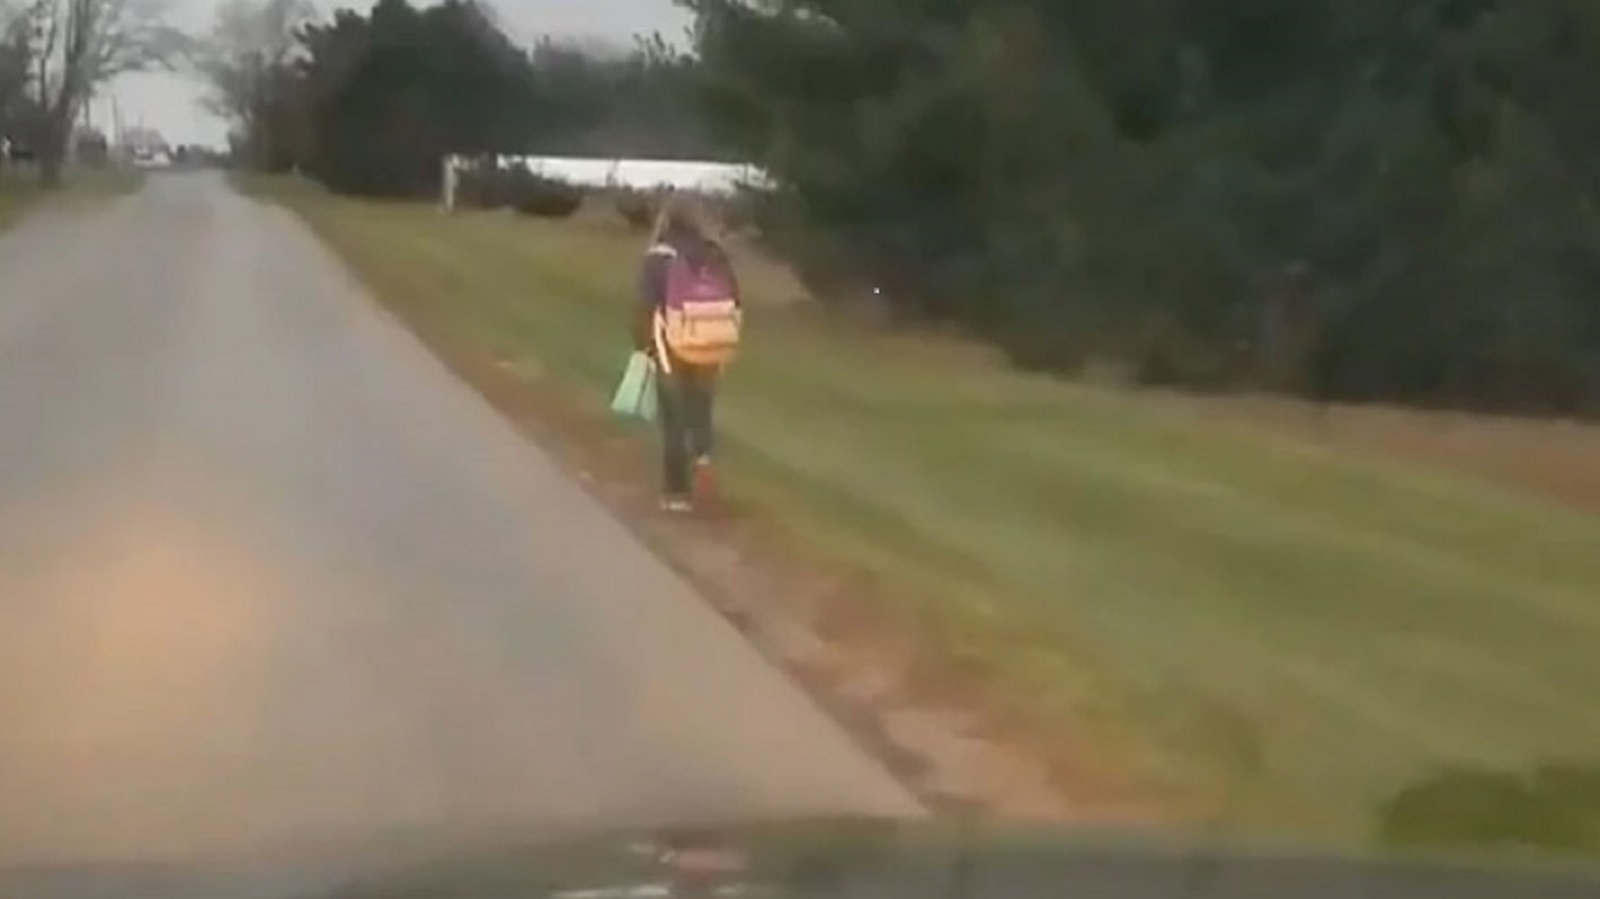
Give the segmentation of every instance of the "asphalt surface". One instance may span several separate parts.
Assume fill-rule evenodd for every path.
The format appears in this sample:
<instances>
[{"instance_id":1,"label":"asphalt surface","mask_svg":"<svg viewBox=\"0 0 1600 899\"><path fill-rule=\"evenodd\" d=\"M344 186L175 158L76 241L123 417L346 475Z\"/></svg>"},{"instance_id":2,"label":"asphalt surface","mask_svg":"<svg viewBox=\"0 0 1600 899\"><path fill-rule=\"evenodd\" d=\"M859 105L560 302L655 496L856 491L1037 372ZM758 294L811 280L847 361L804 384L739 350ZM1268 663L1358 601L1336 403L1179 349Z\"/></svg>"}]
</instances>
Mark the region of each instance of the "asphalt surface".
<instances>
[{"instance_id":1,"label":"asphalt surface","mask_svg":"<svg viewBox=\"0 0 1600 899\"><path fill-rule=\"evenodd\" d=\"M265 853L312 845L467 845L501 835L720 819L782 818L841 813L912 814L915 805L887 774L590 498L378 309L340 264L287 212L237 196L216 175L156 176L140 194L90 208L43 211L0 238L0 865Z\"/></svg>"}]
</instances>

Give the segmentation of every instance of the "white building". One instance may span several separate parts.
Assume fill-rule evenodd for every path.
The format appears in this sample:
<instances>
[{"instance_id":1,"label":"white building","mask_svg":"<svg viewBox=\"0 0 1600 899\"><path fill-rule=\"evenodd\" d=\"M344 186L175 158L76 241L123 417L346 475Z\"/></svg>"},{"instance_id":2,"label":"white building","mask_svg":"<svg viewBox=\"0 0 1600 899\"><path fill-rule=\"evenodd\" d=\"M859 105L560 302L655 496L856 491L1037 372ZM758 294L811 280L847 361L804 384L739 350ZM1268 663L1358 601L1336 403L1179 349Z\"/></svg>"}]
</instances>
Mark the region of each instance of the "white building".
<instances>
[{"instance_id":1,"label":"white building","mask_svg":"<svg viewBox=\"0 0 1600 899\"><path fill-rule=\"evenodd\" d=\"M741 186L769 186L770 180L758 167L741 164L699 161L537 156L500 156L497 161L503 168L522 167L537 175L588 188L628 188L644 190L667 188L710 194L731 194ZM445 162L444 201L446 208L453 208L457 171L470 162L462 157L451 157Z\"/></svg>"}]
</instances>

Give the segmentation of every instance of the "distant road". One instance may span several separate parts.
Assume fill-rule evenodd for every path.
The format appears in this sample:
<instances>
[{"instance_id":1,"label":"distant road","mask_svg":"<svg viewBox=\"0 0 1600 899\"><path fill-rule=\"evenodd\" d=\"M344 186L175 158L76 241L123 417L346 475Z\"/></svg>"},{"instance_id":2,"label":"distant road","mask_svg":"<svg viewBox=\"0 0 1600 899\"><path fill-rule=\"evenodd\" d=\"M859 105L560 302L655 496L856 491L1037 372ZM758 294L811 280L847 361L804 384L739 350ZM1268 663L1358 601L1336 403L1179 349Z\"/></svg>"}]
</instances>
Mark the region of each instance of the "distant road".
<instances>
[{"instance_id":1,"label":"distant road","mask_svg":"<svg viewBox=\"0 0 1600 899\"><path fill-rule=\"evenodd\" d=\"M326 841L352 845L400 839L441 846L502 835L703 819L774 818L837 813L912 813L910 798L668 569L384 315L289 213L236 196L215 174L154 175L140 194L93 208L46 210L0 238L0 864L260 851Z\"/></svg>"}]
</instances>

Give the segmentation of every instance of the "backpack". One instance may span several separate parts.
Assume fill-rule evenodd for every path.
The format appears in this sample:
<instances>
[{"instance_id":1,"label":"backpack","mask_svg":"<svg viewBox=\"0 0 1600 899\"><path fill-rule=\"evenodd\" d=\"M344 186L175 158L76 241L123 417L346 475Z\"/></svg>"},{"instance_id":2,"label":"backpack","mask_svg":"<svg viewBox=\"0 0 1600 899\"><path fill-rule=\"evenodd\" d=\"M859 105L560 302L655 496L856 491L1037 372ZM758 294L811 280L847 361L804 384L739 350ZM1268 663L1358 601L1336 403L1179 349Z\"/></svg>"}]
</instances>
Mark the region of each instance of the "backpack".
<instances>
[{"instance_id":1,"label":"backpack","mask_svg":"<svg viewBox=\"0 0 1600 899\"><path fill-rule=\"evenodd\" d=\"M660 335L667 348L675 358L687 364L699 366L720 366L731 360L740 342L742 315L731 279L720 260L709 260L698 266L679 253L672 256L668 264L666 292L660 315Z\"/></svg>"}]
</instances>

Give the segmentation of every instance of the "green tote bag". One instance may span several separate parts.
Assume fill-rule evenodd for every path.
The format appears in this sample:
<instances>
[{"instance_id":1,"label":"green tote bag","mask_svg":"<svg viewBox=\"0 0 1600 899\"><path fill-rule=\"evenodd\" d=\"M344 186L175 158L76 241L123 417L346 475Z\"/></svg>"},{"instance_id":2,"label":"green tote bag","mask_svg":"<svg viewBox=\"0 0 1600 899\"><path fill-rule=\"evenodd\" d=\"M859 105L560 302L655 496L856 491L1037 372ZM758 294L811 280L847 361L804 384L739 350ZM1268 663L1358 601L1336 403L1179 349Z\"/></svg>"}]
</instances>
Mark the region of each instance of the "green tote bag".
<instances>
[{"instance_id":1,"label":"green tote bag","mask_svg":"<svg viewBox=\"0 0 1600 899\"><path fill-rule=\"evenodd\" d=\"M630 356L611 402L611 411L621 417L653 422L656 415L655 364L648 354L634 351Z\"/></svg>"}]
</instances>

